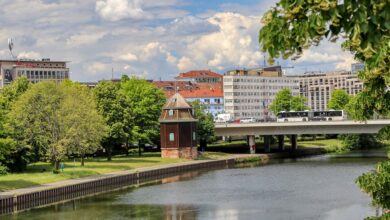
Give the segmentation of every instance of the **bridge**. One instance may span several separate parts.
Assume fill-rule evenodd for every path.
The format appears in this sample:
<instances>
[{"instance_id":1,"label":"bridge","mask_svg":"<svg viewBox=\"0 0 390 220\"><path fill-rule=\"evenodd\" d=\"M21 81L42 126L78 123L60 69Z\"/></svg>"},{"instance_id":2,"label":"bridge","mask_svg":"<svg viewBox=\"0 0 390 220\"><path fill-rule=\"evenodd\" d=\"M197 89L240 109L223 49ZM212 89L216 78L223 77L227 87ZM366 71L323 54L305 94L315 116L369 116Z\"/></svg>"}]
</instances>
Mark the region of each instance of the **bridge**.
<instances>
[{"instance_id":1,"label":"bridge","mask_svg":"<svg viewBox=\"0 0 390 220\"><path fill-rule=\"evenodd\" d=\"M270 122L248 123L215 123L215 130L216 136L248 136L249 140L250 150L251 154L255 152L255 136L263 135L264 137L265 152L270 152L270 145L271 135L279 135L279 149L284 151L284 135L290 135L291 146L293 150L297 148L297 134L363 134L361 133L370 134L374 134L384 127L390 125L390 119L384 119L382 120L370 120L362 122L349 120L339 121L318 121L296 122Z\"/></svg>"}]
</instances>

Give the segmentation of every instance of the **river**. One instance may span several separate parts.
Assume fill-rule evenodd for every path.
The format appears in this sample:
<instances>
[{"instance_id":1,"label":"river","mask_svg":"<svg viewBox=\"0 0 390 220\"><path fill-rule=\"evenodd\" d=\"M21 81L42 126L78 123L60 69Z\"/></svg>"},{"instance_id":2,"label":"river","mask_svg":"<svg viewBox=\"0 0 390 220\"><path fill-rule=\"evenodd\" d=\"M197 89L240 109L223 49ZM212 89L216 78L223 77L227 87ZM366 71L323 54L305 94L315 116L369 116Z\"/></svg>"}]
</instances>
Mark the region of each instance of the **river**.
<instances>
[{"instance_id":1,"label":"river","mask_svg":"<svg viewBox=\"0 0 390 220\"><path fill-rule=\"evenodd\" d=\"M332 220L336 219L349 220L363 219L368 216L375 216L376 210L370 206L370 198L365 194L361 192L354 182L357 177L364 172L370 171L380 159L368 158L343 158L327 156L318 156L301 159L274 161L267 165L188 173L177 177L168 178L146 186L129 188L96 196L1 217L3 219L56 220L87 219L155 219L185 220L198 219L222 219L226 220L245 219L251 220L256 219L317 219Z\"/></svg>"}]
</instances>

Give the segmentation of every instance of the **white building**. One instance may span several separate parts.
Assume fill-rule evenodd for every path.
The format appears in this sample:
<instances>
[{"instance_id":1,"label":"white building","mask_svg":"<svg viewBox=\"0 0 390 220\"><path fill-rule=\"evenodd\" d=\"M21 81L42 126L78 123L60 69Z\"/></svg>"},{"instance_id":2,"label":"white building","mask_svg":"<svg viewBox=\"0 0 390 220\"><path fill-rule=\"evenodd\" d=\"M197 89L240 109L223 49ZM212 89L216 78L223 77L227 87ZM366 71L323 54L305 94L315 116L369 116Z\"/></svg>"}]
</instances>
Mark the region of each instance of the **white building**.
<instances>
[{"instance_id":1,"label":"white building","mask_svg":"<svg viewBox=\"0 0 390 220\"><path fill-rule=\"evenodd\" d=\"M269 109L270 105L275 98L277 93L284 88L289 88L294 96L299 96L299 80L296 78L279 76L281 75L275 71L274 75L269 72L264 72L265 74L258 72L254 74L250 74L250 72L241 72L241 74L234 74L239 72L237 71L227 72L223 78L224 100L225 112L233 115L235 119L250 117L262 120L262 119L275 118Z\"/></svg>"},{"instance_id":2,"label":"white building","mask_svg":"<svg viewBox=\"0 0 390 220\"><path fill-rule=\"evenodd\" d=\"M300 95L305 97L307 102L306 106L312 110L321 111L328 110L327 106L331 96L333 90L337 89L341 89L345 91L351 95L355 95L360 92L363 88L363 82L359 80L357 75L350 72L341 71L337 72L318 74L307 74L298 76L300 84Z\"/></svg>"}]
</instances>

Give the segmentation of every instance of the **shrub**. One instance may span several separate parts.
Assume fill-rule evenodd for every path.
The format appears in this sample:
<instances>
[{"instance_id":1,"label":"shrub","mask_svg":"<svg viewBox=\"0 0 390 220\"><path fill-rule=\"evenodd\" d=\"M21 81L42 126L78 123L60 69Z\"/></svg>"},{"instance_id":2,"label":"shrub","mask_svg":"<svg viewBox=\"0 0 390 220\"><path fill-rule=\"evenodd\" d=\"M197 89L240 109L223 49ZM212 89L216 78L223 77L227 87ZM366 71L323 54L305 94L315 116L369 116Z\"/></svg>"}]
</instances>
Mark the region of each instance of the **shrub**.
<instances>
[{"instance_id":1,"label":"shrub","mask_svg":"<svg viewBox=\"0 0 390 220\"><path fill-rule=\"evenodd\" d=\"M340 139L342 140L343 144L343 146L351 150L360 149L376 148L381 147L381 145L377 140L375 135L371 134L350 134L346 135L340 135Z\"/></svg>"},{"instance_id":2,"label":"shrub","mask_svg":"<svg viewBox=\"0 0 390 220\"><path fill-rule=\"evenodd\" d=\"M3 175L7 175L8 173L8 168L4 166L0 165L0 176Z\"/></svg>"}]
</instances>

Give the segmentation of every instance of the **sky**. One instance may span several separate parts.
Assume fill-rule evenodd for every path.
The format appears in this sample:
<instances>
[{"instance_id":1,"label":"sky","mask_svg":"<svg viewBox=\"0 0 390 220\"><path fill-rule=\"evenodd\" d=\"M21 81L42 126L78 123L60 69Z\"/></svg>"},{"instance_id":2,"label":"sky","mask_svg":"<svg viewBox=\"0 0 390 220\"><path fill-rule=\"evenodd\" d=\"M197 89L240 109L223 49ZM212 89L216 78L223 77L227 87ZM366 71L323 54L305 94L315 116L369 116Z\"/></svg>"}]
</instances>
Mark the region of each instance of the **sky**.
<instances>
[{"instance_id":1,"label":"sky","mask_svg":"<svg viewBox=\"0 0 390 220\"><path fill-rule=\"evenodd\" d=\"M259 49L258 32L262 25L260 21L263 14L275 4L276 0L125 0L0 0L0 59L12 58L8 50L7 39L14 38L14 53L19 58L37 59L46 58L53 60L69 61L70 76L73 81L94 81L112 78L112 69L116 78L123 74L157 80L169 80L184 71L208 69L222 74L228 70L238 68L253 68L263 65L265 55ZM339 43L331 43L325 40L319 47L308 49L298 61L282 60L277 61L286 69L287 74L297 74L310 71L350 70L350 64L354 62L353 57L349 52L341 51Z\"/></svg>"}]
</instances>

